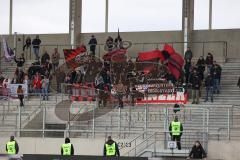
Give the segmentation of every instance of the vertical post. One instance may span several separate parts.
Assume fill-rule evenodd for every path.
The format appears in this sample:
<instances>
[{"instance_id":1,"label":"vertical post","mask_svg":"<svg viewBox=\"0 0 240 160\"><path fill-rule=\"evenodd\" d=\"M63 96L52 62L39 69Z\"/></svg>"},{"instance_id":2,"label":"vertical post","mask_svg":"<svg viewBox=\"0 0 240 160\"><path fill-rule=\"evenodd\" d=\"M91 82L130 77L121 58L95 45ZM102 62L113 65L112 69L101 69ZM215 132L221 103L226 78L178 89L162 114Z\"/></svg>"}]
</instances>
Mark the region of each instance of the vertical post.
<instances>
[{"instance_id":1,"label":"vertical post","mask_svg":"<svg viewBox=\"0 0 240 160\"><path fill-rule=\"evenodd\" d=\"M14 49L13 51L16 55L17 53L17 32L14 32Z\"/></svg>"},{"instance_id":2,"label":"vertical post","mask_svg":"<svg viewBox=\"0 0 240 160\"><path fill-rule=\"evenodd\" d=\"M45 105L42 109L43 114L43 118L42 131L42 138L45 138L45 129L46 115L46 107Z\"/></svg>"},{"instance_id":3,"label":"vertical post","mask_svg":"<svg viewBox=\"0 0 240 160\"><path fill-rule=\"evenodd\" d=\"M209 30L212 30L212 0L209 0Z\"/></svg>"},{"instance_id":4,"label":"vertical post","mask_svg":"<svg viewBox=\"0 0 240 160\"><path fill-rule=\"evenodd\" d=\"M13 0L10 0L10 8L9 21L9 34L12 35L12 29L13 15Z\"/></svg>"},{"instance_id":5,"label":"vertical post","mask_svg":"<svg viewBox=\"0 0 240 160\"><path fill-rule=\"evenodd\" d=\"M108 27L109 21L108 23L109 19L108 21L109 17L109 0L106 0L105 14L105 30L106 34L108 31Z\"/></svg>"},{"instance_id":6,"label":"vertical post","mask_svg":"<svg viewBox=\"0 0 240 160\"><path fill-rule=\"evenodd\" d=\"M205 132L205 109L202 110L203 118L203 132Z\"/></svg>"},{"instance_id":7,"label":"vertical post","mask_svg":"<svg viewBox=\"0 0 240 160\"><path fill-rule=\"evenodd\" d=\"M95 106L93 106L93 116L92 129L92 138L95 138ZM96 103L97 103L97 102L96 101Z\"/></svg>"},{"instance_id":8,"label":"vertical post","mask_svg":"<svg viewBox=\"0 0 240 160\"><path fill-rule=\"evenodd\" d=\"M207 136L209 132L209 109L207 109Z\"/></svg>"},{"instance_id":9,"label":"vertical post","mask_svg":"<svg viewBox=\"0 0 240 160\"><path fill-rule=\"evenodd\" d=\"M230 109L229 107L227 113L228 111L228 140L230 140Z\"/></svg>"},{"instance_id":10,"label":"vertical post","mask_svg":"<svg viewBox=\"0 0 240 160\"><path fill-rule=\"evenodd\" d=\"M18 111L19 109L18 114L18 137L22 136L21 135L20 132L21 134L21 108L22 107L18 106Z\"/></svg>"},{"instance_id":11,"label":"vertical post","mask_svg":"<svg viewBox=\"0 0 240 160\"><path fill-rule=\"evenodd\" d=\"M164 149L168 148L167 147L167 142L166 144L167 138L167 127L168 121L167 123L168 119L167 121L168 115L167 117L168 113L168 109L166 108L164 108L164 125L163 123L164 127Z\"/></svg>"},{"instance_id":12,"label":"vertical post","mask_svg":"<svg viewBox=\"0 0 240 160\"><path fill-rule=\"evenodd\" d=\"M145 133L147 130L148 124L147 126L148 120L148 114L147 116L148 112L148 108L149 107L145 106L145 119L144 124L145 122L144 129Z\"/></svg>"},{"instance_id":13,"label":"vertical post","mask_svg":"<svg viewBox=\"0 0 240 160\"><path fill-rule=\"evenodd\" d=\"M118 126L119 138L121 135L121 108L119 106L119 121Z\"/></svg>"}]
</instances>

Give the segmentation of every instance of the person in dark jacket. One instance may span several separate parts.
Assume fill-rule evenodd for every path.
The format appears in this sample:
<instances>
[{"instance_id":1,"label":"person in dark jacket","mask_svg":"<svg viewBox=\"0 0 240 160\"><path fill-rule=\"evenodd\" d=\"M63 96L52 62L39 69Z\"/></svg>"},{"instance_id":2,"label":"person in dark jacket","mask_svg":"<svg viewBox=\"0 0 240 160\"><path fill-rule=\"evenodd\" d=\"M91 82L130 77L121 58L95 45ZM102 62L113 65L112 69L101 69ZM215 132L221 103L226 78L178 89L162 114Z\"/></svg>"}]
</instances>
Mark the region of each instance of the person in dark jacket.
<instances>
[{"instance_id":1,"label":"person in dark jacket","mask_svg":"<svg viewBox=\"0 0 240 160\"><path fill-rule=\"evenodd\" d=\"M27 49L31 47L31 42L32 44L31 38L28 36L25 42L25 45L23 47L23 51L25 51L25 47Z\"/></svg>"},{"instance_id":2,"label":"person in dark jacket","mask_svg":"<svg viewBox=\"0 0 240 160\"><path fill-rule=\"evenodd\" d=\"M39 35L35 36L37 37L32 41L33 50L36 57L36 60L39 60L40 56L39 57L39 52L41 41L39 38Z\"/></svg>"},{"instance_id":3,"label":"person in dark jacket","mask_svg":"<svg viewBox=\"0 0 240 160\"><path fill-rule=\"evenodd\" d=\"M192 96L193 100L192 104L199 104L199 98L200 92L201 80L199 76L199 74L198 74L196 69L194 69L192 74L191 75L189 79L189 83L191 84L192 88Z\"/></svg>"},{"instance_id":4,"label":"person in dark jacket","mask_svg":"<svg viewBox=\"0 0 240 160\"><path fill-rule=\"evenodd\" d=\"M213 93L215 93L219 94L220 92L220 82L222 69L220 65L218 65L215 61L211 70L211 73L213 77L213 84L214 82L213 87Z\"/></svg>"},{"instance_id":5,"label":"person in dark jacket","mask_svg":"<svg viewBox=\"0 0 240 160\"><path fill-rule=\"evenodd\" d=\"M16 141L14 136L12 136L11 135L10 140L6 145L6 152L9 154L13 155L14 154L18 154L19 150L19 146L17 142L18 141Z\"/></svg>"},{"instance_id":6,"label":"person in dark jacket","mask_svg":"<svg viewBox=\"0 0 240 160\"><path fill-rule=\"evenodd\" d=\"M191 51L190 47L188 47L185 53L185 57L184 55L185 61L190 60L190 62L191 62L193 55L192 51Z\"/></svg>"},{"instance_id":7,"label":"person in dark jacket","mask_svg":"<svg viewBox=\"0 0 240 160\"><path fill-rule=\"evenodd\" d=\"M45 49L44 53L41 58L41 65L45 65L45 64L48 58L48 60L50 60L50 56L46 50Z\"/></svg>"},{"instance_id":8,"label":"person in dark jacket","mask_svg":"<svg viewBox=\"0 0 240 160\"><path fill-rule=\"evenodd\" d=\"M180 107L180 105L176 103L175 105L174 103L173 111L175 114L179 111L181 110Z\"/></svg>"},{"instance_id":9,"label":"person in dark jacket","mask_svg":"<svg viewBox=\"0 0 240 160\"><path fill-rule=\"evenodd\" d=\"M23 66L25 62L24 54L21 54L21 57L19 58L14 57L15 62L17 63L17 67L20 69L22 69Z\"/></svg>"},{"instance_id":10,"label":"person in dark jacket","mask_svg":"<svg viewBox=\"0 0 240 160\"><path fill-rule=\"evenodd\" d=\"M172 141L176 141L177 143L178 150L181 150L181 137L183 133L183 126L181 122L180 123L177 116L175 116L174 121L171 122L169 126L169 131Z\"/></svg>"},{"instance_id":11,"label":"person in dark jacket","mask_svg":"<svg viewBox=\"0 0 240 160\"><path fill-rule=\"evenodd\" d=\"M202 80L204 80L205 64L205 61L202 55L198 60L196 65L197 67L198 72L201 79Z\"/></svg>"},{"instance_id":12,"label":"person in dark jacket","mask_svg":"<svg viewBox=\"0 0 240 160\"><path fill-rule=\"evenodd\" d=\"M108 140L107 141L104 145L104 149L103 154L105 156L120 156L120 154L118 146L116 142L112 140L111 136L108 136Z\"/></svg>"},{"instance_id":13,"label":"person in dark jacket","mask_svg":"<svg viewBox=\"0 0 240 160\"><path fill-rule=\"evenodd\" d=\"M190 152L188 157L186 158L189 159L202 159L206 160L207 155L206 154L206 153L201 144L199 141L196 141Z\"/></svg>"},{"instance_id":14,"label":"person in dark jacket","mask_svg":"<svg viewBox=\"0 0 240 160\"><path fill-rule=\"evenodd\" d=\"M90 40L88 44L90 45L90 49L92 56L95 56L95 52L97 43L97 39L93 36L95 35L92 35Z\"/></svg>"},{"instance_id":15,"label":"person in dark jacket","mask_svg":"<svg viewBox=\"0 0 240 160\"><path fill-rule=\"evenodd\" d=\"M192 64L191 66L191 60L189 59L187 59L184 67L185 74L185 78L186 80L185 81L187 85L189 81L190 72Z\"/></svg>"},{"instance_id":16,"label":"person in dark jacket","mask_svg":"<svg viewBox=\"0 0 240 160\"><path fill-rule=\"evenodd\" d=\"M211 102L213 102L213 78L211 74L209 72L208 75L205 80L206 93L205 102L209 101L208 100L209 95L211 99Z\"/></svg>"},{"instance_id":17,"label":"person in dark jacket","mask_svg":"<svg viewBox=\"0 0 240 160\"><path fill-rule=\"evenodd\" d=\"M208 68L207 72L210 72L213 65L213 55L210 53L209 52L206 58L205 63L207 66L207 70Z\"/></svg>"}]
</instances>

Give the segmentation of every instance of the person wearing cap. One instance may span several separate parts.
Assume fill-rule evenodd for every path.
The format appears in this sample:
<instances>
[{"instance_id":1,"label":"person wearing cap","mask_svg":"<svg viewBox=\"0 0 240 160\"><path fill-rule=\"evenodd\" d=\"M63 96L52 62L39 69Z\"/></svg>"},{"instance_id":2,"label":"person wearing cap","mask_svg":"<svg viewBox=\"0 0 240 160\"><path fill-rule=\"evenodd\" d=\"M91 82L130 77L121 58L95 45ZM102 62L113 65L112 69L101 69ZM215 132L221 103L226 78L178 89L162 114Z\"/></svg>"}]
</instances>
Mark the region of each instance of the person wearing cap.
<instances>
[{"instance_id":1,"label":"person wearing cap","mask_svg":"<svg viewBox=\"0 0 240 160\"><path fill-rule=\"evenodd\" d=\"M94 35L92 35L90 40L88 44L90 45L90 49L92 56L95 56L95 52L97 43L97 40Z\"/></svg>"},{"instance_id":2,"label":"person wearing cap","mask_svg":"<svg viewBox=\"0 0 240 160\"><path fill-rule=\"evenodd\" d=\"M176 141L177 143L178 150L181 150L181 138L183 130L183 126L182 126L181 122L179 122L178 118L176 115L174 121L171 122L169 126L169 132L171 136L172 141Z\"/></svg>"},{"instance_id":3,"label":"person wearing cap","mask_svg":"<svg viewBox=\"0 0 240 160\"><path fill-rule=\"evenodd\" d=\"M116 142L112 140L111 135L110 137L109 135L108 140L104 145L104 151L103 155L106 156L120 156L120 154L118 146Z\"/></svg>"},{"instance_id":4,"label":"person wearing cap","mask_svg":"<svg viewBox=\"0 0 240 160\"><path fill-rule=\"evenodd\" d=\"M74 148L72 144L71 145L70 140L67 136L67 138L65 138L65 142L66 143L62 144L61 149L61 155L70 156L70 155L74 155Z\"/></svg>"},{"instance_id":5,"label":"person wearing cap","mask_svg":"<svg viewBox=\"0 0 240 160\"><path fill-rule=\"evenodd\" d=\"M10 139L9 143L8 141L6 145L6 150L7 154L12 155L18 154L19 150L19 148L18 144L15 139L14 136L11 136Z\"/></svg>"}]
</instances>

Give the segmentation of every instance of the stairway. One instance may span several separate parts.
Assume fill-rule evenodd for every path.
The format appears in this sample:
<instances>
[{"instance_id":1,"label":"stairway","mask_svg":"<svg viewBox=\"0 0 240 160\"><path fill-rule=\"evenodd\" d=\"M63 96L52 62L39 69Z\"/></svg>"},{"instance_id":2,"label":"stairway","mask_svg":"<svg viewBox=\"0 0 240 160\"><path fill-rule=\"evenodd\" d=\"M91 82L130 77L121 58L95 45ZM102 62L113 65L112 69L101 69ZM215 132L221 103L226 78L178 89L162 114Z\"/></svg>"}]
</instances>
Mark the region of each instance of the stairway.
<instances>
[{"instance_id":1,"label":"stairway","mask_svg":"<svg viewBox=\"0 0 240 160\"><path fill-rule=\"evenodd\" d=\"M222 65L222 75L220 85L221 89L220 90L220 94L214 94L214 103L212 104L219 104L236 105L240 105L240 90L237 86L238 79L240 76L240 59L228 59L226 63ZM201 100L202 104L210 104L209 102L205 103L204 101L205 95L204 93ZM203 93L205 92L205 88L203 88Z\"/></svg>"}]
</instances>

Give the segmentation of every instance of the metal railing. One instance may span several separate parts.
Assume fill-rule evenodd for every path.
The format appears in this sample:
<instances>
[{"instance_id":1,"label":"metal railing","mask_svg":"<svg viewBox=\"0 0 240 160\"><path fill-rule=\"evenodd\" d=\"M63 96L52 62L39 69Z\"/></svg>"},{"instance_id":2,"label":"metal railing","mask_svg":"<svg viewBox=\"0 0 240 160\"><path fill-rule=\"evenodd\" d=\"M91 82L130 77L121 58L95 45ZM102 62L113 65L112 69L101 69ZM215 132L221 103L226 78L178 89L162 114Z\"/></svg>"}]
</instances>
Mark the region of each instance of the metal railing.
<instances>
[{"instance_id":1,"label":"metal railing","mask_svg":"<svg viewBox=\"0 0 240 160\"><path fill-rule=\"evenodd\" d=\"M227 51L228 53L228 45L226 41L194 41L196 42L191 42L191 47L194 54L193 53L194 58L197 58L201 56L206 56L208 52L211 52L214 56L215 57L220 57L225 60L226 60L227 56L228 56ZM184 54L184 44L188 44L190 42L182 42L172 41L170 42L166 41L150 43L136 43L127 41L123 41L123 45L124 43L129 44L124 48L128 48L128 53L131 53L130 57L131 56L137 56L133 54L135 54L140 53L138 52L153 50L157 48L159 49L163 48L163 45L167 43L171 45L175 48L177 52L182 53L183 56ZM53 51L56 47L61 55L61 58L64 58L63 52L63 49L69 49L73 47L77 47L80 45L62 44L44 44L40 45L40 52L41 54L44 48L50 53L54 52ZM100 43L96 45L96 56L101 57L103 56L103 54L108 52L106 45L108 45L104 43ZM30 48L26 51L25 52L26 59L34 59L34 56L32 52L31 45ZM22 48L23 50L24 43L19 43L16 47L16 51L20 53L22 53ZM90 51L90 45L86 44L87 50ZM24 39L24 35L17 35ZM113 43L113 46L117 46L118 44Z\"/></svg>"},{"instance_id":2,"label":"metal railing","mask_svg":"<svg viewBox=\"0 0 240 160\"><path fill-rule=\"evenodd\" d=\"M205 132L209 133L211 138L212 136L220 138L217 139L231 139L232 134L236 132L237 128L240 128L239 117L239 106L218 106L217 108L209 106L207 108L199 105L188 107L183 107L180 111L175 114L172 108L167 105L166 106L162 105L160 106L147 104L134 107L129 106L125 108L114 108L114 106L103 108L98 108L96 103L96 101L89 105L89 109L85 105L91 102L83 102L86 104L79 104L72 106L68 94L59 94L49 93L50 101L42 101L39 94L28 94L29 99L25 99L25 107L21 108L10 97L7 102L2 102L1 114L2 120L1 126L6 126L8 121L7 118L14 117L11 124L20 130L24 130L26 125L32 122L33 118L41 113L39 122L41 123L42 134L38 136L46 137L44 133L50 132L45 126L47 125L46 118L53 117L59 119L58 123L67 125L63 130L67 130L68 135L73 137L81 136L81 133L75 134L74 130L82 131L84 130L91 131L84 136L91 137L95 137L95 132L100 131L106 131L114 133L116 132L120 133L124 131L124 135L120 134L116 135L119 137L123 137L130 136L132 131L139 131L144 132L149 131L153 132L161 128L167 130L170 122L176 114L184 125L184 129L189 130L193 130L200 127ZM56 105L64 101L65 100L69 101L68 107L66 104L59 105L58 112L68 118L65 119L61 119L62 117L56 114ZM38 123L34 126L40 125ZM28 136L34 136L33 134ZM86 109L86 111L81 111Z\"/></svg>"},{"instance_id":3,"label":"metal railing","mask_svg":"<svg viewBox=\"0 0 240 160\"><path fill-rule=\"evenodd\" d=\"M171 132L166 131L160 132L162 131L157 131L159 132L145 133L145 132L141 134L131 142L134 142L133 145L132 149L122 155L127 156L129 156L134 157L143 155L147 152L151 152L152 157L156 156L157 151L158 152L166 152L166 154L168 150L171 150L166 146L167 142L171 141L171 137L167 135ZM190 150L193 145L193 143L197 140L201 141L205 150L207 150L208 142L207 133L201 132L203 131L197 130L199 131L185 131L182 133L183 135L180 142L182 143L182 150L185 152L181 152L186 158L189 153ZM139 137L143 137L145 134L148 135L137 142L136 141ZM172 154L174 153L172 149Z\"/></svg>"}]
</instances>

